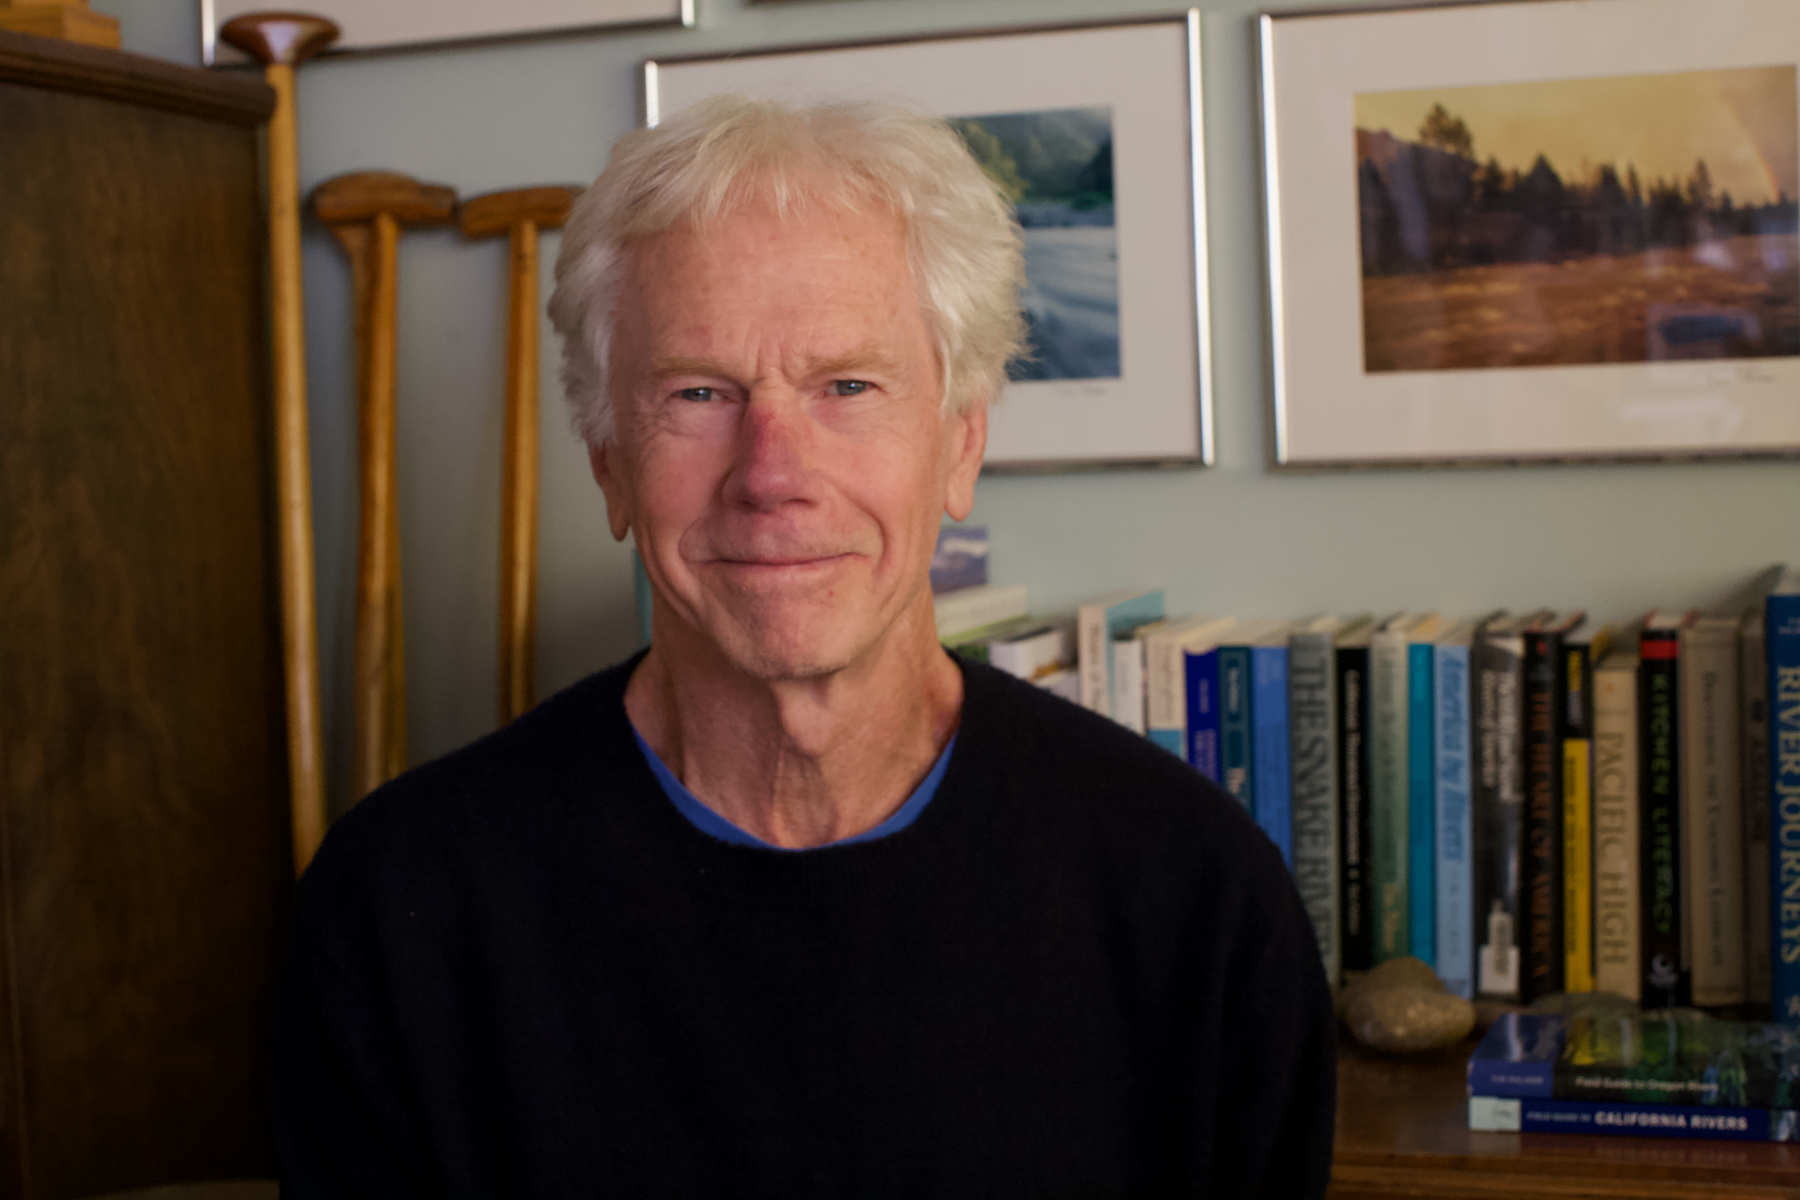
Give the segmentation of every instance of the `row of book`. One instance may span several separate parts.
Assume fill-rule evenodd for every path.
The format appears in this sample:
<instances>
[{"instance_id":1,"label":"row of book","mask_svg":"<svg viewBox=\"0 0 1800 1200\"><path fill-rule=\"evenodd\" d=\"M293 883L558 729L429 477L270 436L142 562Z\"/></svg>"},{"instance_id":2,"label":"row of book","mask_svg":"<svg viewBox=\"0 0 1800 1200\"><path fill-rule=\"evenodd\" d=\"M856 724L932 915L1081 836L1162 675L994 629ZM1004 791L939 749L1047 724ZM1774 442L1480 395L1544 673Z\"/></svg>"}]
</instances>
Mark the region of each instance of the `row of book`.
<instances>
[{"instance_id":1,"label":"row of book","mask_svg":"<svg viewBox=\"0 0 1800 1200\"><path fill-rule=\"evenodd\" d=\"M938 597L939 636L954 649L1036 682L1140 732L1218 782L1245 806L1284 854L1314 922L1322 958L1333 981L1401 954L1423 958L1456 994L1522 1000L1558 991L1613 991L1648 1006L1775 1004L1777 1018L1800 1023L1800 574L1771 570L1744 611L1722 614L1653 612L1631 627L1590 629L1582 613L1487 614L1457 621L1426 613L1286 620L1167 616L1162 592L1129 590L1098 597L1061 619L1028 617L1024 588L970 587Z\"/></svg>"}]
</instances>

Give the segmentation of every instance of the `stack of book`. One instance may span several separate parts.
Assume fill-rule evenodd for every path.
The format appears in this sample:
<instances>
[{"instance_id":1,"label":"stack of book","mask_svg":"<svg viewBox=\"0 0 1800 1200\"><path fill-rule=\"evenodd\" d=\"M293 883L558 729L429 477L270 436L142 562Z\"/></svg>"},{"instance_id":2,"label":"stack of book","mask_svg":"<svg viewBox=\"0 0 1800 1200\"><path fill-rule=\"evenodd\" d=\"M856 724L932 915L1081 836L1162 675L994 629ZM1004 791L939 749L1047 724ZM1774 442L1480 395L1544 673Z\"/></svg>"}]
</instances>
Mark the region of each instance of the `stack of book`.
<instances>
[{"instance_id":1,"label":"stack of book","mask_svg":"<svg viewBox=\"0 0 1800 1200\"><path fill-rule=\"evenodd\" d=\"M1487 613L1453 621L1431 612L1280 619L1167 615L1160 590L1124 590L1096 598L1065 618L1028 617L1023 590L983 588L939 597L940 613L964 604L946 643L1061 693L1138 731L1216 781L1250 811L1292 869L1332 982L1401 954L1424 959L1456 994L1527 1002L1547 992L1609 990L1649 1007L1772 1005L1777 1019L1800 1024L1800 574L1775 568L1743 611L1721 614L1653 612L1632 627L1591 629L1582 612Z\"/></svg>"},{"instance_id":2,"label":"stack of book","mask_svg":"<svg viewBox=\"0 0 1800 1200\"><path fill-rule=\"evenodd\" d=\"M1789 1142L1800 1139L1800 1033L1787 1025L1684 1018L1672 1013L1659 1017L1572 1018L1515 1012L1501 1018L1490 1029L1468 1064L1469 1126L1473 1131L1554 1132Z\"/></svg>"}]
</instances>

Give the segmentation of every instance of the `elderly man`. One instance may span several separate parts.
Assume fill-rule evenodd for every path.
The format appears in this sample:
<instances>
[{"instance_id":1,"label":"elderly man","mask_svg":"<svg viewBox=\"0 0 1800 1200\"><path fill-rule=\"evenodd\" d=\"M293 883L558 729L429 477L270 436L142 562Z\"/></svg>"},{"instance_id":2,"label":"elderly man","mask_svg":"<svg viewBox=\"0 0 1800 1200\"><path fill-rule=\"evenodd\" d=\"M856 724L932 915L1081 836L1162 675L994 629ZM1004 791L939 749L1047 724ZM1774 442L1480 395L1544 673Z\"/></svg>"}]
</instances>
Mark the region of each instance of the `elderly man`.
<instances>
[{"instance_id":1,"label":"elderly man","mask_svg":"<svg viewBox=\"0 0 1800 1200\"><path fill-rule=\"evenodd\" d=\"M634 537L655 592L651 649L556 696L499 733L389 784L338 823L302 883L276 1020L274 1101L287 1195L394 1197L1314 1196L1323 1192L1331 1152L1334 1049L1329 1001L1306 918L1275 851L1237 805L1176 759L1100 717L941 650L935 638L927 569L939 521L970 512L991 400L1020 341L1018 239L1004 203L945 125L900 109L851 106L803 110L731 98L623 139L566 229L552 314L565 339L567 387L616 538Z\"/></svg>"}]
</instances>

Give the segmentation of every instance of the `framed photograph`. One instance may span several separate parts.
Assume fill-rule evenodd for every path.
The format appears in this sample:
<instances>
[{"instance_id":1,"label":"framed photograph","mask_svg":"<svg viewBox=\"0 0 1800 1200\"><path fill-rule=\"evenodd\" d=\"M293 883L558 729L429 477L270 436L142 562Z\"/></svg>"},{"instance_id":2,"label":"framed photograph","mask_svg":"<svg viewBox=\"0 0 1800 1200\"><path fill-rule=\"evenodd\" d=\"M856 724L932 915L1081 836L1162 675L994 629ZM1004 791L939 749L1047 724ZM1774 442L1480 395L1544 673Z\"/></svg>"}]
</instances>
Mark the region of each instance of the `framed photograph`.
<instances>
[{"instance_id":1,"label":"framed photograph","mask_svg":"<svg viewBox=\"0 0 1800 1200\"><path fill-rule=\"evenodd\" d=\"M1130 22L1049 27L650 61L644 66L645 116L650 125L706 96L733 93L802 103L835 98L908 100L950 119L984 166L1015 203L1025 242L1028 282L1021 299L1030 325L1032 354L1009 368L1009 383L992 411L986 469L1004 471L1210 463L1212 456L1201 140L1198 13Z\"/></svg>"},{"instance_id":2,"label":"framed photograph","mask_svg":"<svg viewBox=\"0 0 1800 1200\"><path fill-rule=\"evenodd\" d=\"M506 0L505 4L488 0L306 0L305 12L333 20L342 32L329 51L388 50L433 43L507 38L619 25L694 24L694 0ZM208 65L250 61L238 51L217 41L218 27L239 14L276 8L265 0L200 0L202 59Z\"/></svg>"},{"instance_id":3,"label":"framed photograph","mask_svg":"<svg viewBox=\"0 0 1800 1200\"><path fill-rule=\"evenodd\" d=\"M1800 7L1791 0L1541 0L1260 17L1263 116L1273 337L1276 461L1287 466L1800 453L1800 143L1795 64L1800 63Z\"/></svg>"}]
</instances>

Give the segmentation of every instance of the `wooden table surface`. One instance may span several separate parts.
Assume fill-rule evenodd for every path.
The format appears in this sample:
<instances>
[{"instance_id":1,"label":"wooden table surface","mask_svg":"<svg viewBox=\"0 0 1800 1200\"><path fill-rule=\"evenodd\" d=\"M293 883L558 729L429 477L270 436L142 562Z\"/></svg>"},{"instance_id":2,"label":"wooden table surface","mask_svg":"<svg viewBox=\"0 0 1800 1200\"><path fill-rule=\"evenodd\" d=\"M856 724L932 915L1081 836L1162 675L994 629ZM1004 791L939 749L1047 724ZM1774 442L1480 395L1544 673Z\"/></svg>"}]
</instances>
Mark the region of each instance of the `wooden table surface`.
<instances>
[{"instance_id":1,"label":"wooden table surface","mask_svg":"<svg viewBox=\"0 0 1800 1200\"><path fill-rule=\"evenodd\" d=\"M1658 1200L1800 1200L1800 1144L1531 1133L1479 1133L1468 1130L1464 1064L1475 1046L1474 1039L1440 1055L1403 1059L1371 1052L1345 1039L1339 1053L1339 1102L1331 1200L1371 1200L1394 1197L1470 1200L1553 1200L1647 1198Z\"/></svg>"}]
</instances>

